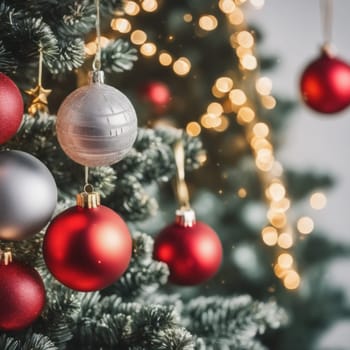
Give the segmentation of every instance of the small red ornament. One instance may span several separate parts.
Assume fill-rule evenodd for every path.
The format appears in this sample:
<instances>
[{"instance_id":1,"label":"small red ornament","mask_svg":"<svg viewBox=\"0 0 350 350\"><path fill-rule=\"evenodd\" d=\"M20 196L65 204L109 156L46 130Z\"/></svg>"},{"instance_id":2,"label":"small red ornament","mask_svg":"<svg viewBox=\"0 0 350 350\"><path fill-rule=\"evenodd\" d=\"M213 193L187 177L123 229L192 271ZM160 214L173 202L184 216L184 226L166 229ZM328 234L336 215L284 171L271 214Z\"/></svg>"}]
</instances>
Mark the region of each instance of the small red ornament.
<instances>
[{"instance_id":1,"label":"small red ornament","mask_svg":"<svg viewBox=\"0 0 350 350\"><path fill-rule=\"evenodd\" d=\"M23 115L23 109L24 109L22 96L18 88L12 80L4 74L0 72L0 122L1 126L0 131L0 144L5 143L15 135L22 121Z\"/></svg>"},{"instance_id":2,"label":"small red ornament","mask_svg":"<svg viewBox=\"0 0 350 350\"><path fill-rule=\"evenodd\" d=\"M306 104L317 112L328 114L339 112L347 107L350 103L350 67L348 64L341 60L332 56L324 49L319 57L311 62L304 71L301 77L300 86L302 97Z\"/></svg>"},{"instance_id":3,"label":"small red ornament","mask_svg":"<svg viewBox=\"0 0 350 350\"><path fill-rule=\"evenodd\" d=\"M195 285L204 282L214 276L220 266L222 259L222 245L217 235L212 228L202 222L196 222L193 210L189 209L177 210L176 222L164 228L156 238L155 241L154 255L156 259L167 263L170 270L170 275L169 280L175 284L184 285Z\"/></svg>"},{"instance_id":4,"label":"small red ornament","mask_svg":"<svg viewBox=\"0 0 350 350\"><path fill-rule=\"evenodd\" d=\"M37 271L30 267L14 261L8 261L0 260L0 329L4 331L13 331L22 329L27 327L33 323L38 318L42 311L45 304L45 289L41 278Z\"/></svg>"},{"instance_id":5,"label":"small red ornament","mask_svg":"<svg viewBox=\"0 0 350 350\"><path fill-rule=\"evenodd\" d=\"M84 192L77 196L77 206L69 208L54 218L48 228L44 239L43 252L46 265L55 278L63 284L72 289L80 291L92 291L104 288L116 281L126 270L131 259L132 251L132 239L126 224L119 215L107 207L100 205L98 193L94 192L88 193Z\"/></svg>"},{"instance_id":6,"label":"small red ornament","mask_svg":"<svg viewBox=\"0 0 350 350\"><path fill-rule=\"evenodd\" d=\"M165 83L158 81L152 81L142 86L141 90L141 94L143 98L144 98L151 103L154 107L159 108L166 108L168 105L171 99L171 95L168 87Z\"/></svg>"}]
</instances>

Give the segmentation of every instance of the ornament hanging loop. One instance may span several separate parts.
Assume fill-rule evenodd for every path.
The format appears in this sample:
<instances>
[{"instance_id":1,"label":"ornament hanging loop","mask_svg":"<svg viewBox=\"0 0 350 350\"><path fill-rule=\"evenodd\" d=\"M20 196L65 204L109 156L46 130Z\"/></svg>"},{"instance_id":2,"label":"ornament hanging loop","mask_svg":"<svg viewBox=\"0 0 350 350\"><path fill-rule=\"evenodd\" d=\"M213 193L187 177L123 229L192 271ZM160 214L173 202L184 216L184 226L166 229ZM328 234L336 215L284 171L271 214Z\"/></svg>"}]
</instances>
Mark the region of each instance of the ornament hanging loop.
<instances>
[{"instance_id":1,"label":"ornament hanging loop","mask_svg":"<svg viewBox=\"0 0 350 350\"><path fill-rule=\"evenodd\" d=\"M332 33L333 17L333 0L320 0L321 25L322 26L323 38L323 43L322 48L325 52L329 54L331 50Z\"/></svg>"},{"instance_id":2,"label":"ornament hanging loop","mask_svg":"<svg viewBox=\"0 0 350 350\"><path fill-rule=\"evenodd\" d=\"M190 209L189 198L189 193L187 185L185 181L185 154L183 142L181 139L175 143L174 148L174 153L176 168L176 179L175 190L178 201L181 208L186 209Z\"/></svg>"},{"instance_id":3,"label":"ornament hanging loop","mask_svg":"<svg viewBox=\"0 0 350 350\"><path fill-rule=\"evenodd\" d=\"M92 65L93 71L97 71L101 70L101 38L100 19L100 0L95 0L96 12L96 20L95 24L96 28L96 52Z\"/></svg>"}]
</instances>

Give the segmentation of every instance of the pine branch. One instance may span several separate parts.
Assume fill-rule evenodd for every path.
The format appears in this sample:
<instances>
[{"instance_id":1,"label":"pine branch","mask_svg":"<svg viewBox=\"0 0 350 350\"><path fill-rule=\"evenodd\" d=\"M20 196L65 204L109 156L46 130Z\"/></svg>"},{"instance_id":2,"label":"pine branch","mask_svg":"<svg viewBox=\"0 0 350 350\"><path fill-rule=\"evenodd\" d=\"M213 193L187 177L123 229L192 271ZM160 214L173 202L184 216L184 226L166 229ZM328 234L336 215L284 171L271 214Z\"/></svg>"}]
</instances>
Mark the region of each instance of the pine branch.
<instances>
[{"instance_id":1,"label":"pine branch","mask_svg":"<svg viewBox=\"0 0 350 350\"><path fill-rule=\"evenodd\" d=\"M58 41L50 27L44 22L42 18L29 17L25 12L18 12L2 5L2 12L0 8L0 36L5 47L22 65L32 61L38 57L39 48L41 47L43 51L43 55L44 63L53 58L58 58Z\"/></svg>"},{"instance_id":2,"label":"pine branch","mask_svg":"<svg viewBox=\"0 0 350 350\"><path fill-rule=\"evenodd\" d=\"M0 336L0 348L3 350L58 350L48 337L44 335L28 332L23 340L15 339L14 337L8 336L4 334Z\"/></svg>"},{"instance_id":3,"label":"pine branch","mask_svg":"<svg viewBox=\"0 0 350 350\"><path fill-rule=\"evenodd\" d=\"M104 294L109 295L119 295L125 300L131 300L146 294L151 294L157 290L161 285L166 283L169 273L169 271L166 264L152 260L153 250L153 239L149 236L145 234L135 233L133 239L133 248L134 252L129 266L126 272L117 282L113 284L104 291Z\"/></svg>"},{"instance_id":4,"label":"pine branch","mask_svg":"<svg viewBox=\"0 0 350 350\"><path fill-rule=\"evenodd\" d=\"M7 74L15 71L17 68L18 63L16 61L14 57L5 47L2 41L0 41L0 71Z\"/></svg>"},{"instance_id":5,"label":"pine branch","mask_svg":"<svg viewBox=\"0 0 350 350\"><path fill-rule=\"evenodd\" d=\"M47 292L47 305L40 321L39 322L37 327L53 341L59 350L63 350L66 349L67 344L73 337L76 326L73 321L77 316L80 311L81 301L79 294L55 282L49 283L46 278L46 285L50 287Z\"/></svg>"},{"instance_id":6,"label":"pine branch","mask_svg":"<svg viewBox=\"0 0 350 350\"><path fill-rule=\"evenodd\" d=\"M176 328L174 329L170 328L158 332L150 341L151 345L150 349L159 350L194 350L194 346L193 339L192 335L184 328Z\"/></svg>"},{"instance_id":7,"label":"pine branch","mask_svg":"<svg viewBox=\"0 0 350 350\"><path fill-rule=\"evenodd\" d=\"M81 67L85 60L84 41L80 38L74 38L66 40L58 40L58 51L56 56L48 57L45 61L45 63L50 72L53 74L63 73L67 71L71 71L74 69Z\"/></svg>"},{"instance_id":8,"label":"pine branch","mask_svg":"<svg viewBox=\"0 0 350 350\"><path fill-rule=\"evenodd\" d=\"M287 322L287 317L284 311L277 306L275 302L263 303L254 300L249 296L241 296L233 298L215 297L207 297L209 298L199 297L189 302L183 309L183 314L187 328L194 334L203 339L208 339L209 343L214 339L226 339L226 342L237 347L246 344L250 344L251 340L256 336L264 333L269 328L275 329L279 327Z\"/></svg>"},{"instance_id":9,"label":"pine branch","mask_svg":"<svg viewBox=\"0 0 350 350\"><path fill-rule=\"evenodd\" d=\"M127 42L121 39L117 39L105 47L102 51L102 60L104 69L107 73L111 73L115 72L117 73L130 70L133 68L133 64L137 59L137 50L131 47L129 42Z\"/></svg>"},{"instance_id":10,"label":"pine branch","mask_svg":"<svg viewBox=\"0 0 350 350\"><path fill-rule=\"evenodd\" d=\"M67 35L75 37L78 36L83 36L93 30L95 26L96 16L96 10L94 4L85 0L77 2L78 1L70 1L70 4L60 3L56 6L48 9L47 3L44 2L44 11L50 11L44 16L49 23L54 23L54 27L57 28L57 33L62 37Z\"/></svg>"}]
</instances>

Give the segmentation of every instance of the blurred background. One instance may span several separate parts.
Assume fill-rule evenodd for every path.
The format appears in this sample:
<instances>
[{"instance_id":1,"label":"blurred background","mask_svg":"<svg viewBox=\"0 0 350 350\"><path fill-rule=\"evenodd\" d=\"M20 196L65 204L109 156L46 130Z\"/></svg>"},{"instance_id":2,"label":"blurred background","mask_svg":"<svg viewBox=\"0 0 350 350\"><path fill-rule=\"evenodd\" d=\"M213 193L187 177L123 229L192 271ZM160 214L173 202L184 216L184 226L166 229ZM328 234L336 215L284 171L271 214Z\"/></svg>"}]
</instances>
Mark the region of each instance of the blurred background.
<instances>
[{"instance_id":1,"label":"blurred background","mask_svg":"<svg viewBox=\"0 0 350 350\"><path fill-rule=\"evenodd\" d=\"M335 185L327 191L327 206L321 211L312 211L307 202L300 210L312 216L316 227L321 229L333 239L346 244L350 243L349 220L350 196L349 156L350 142L349 134L350 130L350 110L347 109L333 116L324 116L306 107L303 103L299 102L283 132L284 139L278 152L277 157L283 164L300 169L316 169L328 172L336 179ZM301 74L307 63L317 56L319 48L322 44L322 25L320 13L320 1L316 0L302 1L288 1L268 0L259 11L250 11L248 16L252 22L257 24L264 34L264 43L259 50L263 52L275 52L279 57L279 64L269 75L273 82L273 91L285 94L300 102L299 84ZM334 52L348 63L350 59L350 46L349 39L350 25L348 19L348 14L350 10L350 2L345 0L335 0L333 4L333 40ZM320 349L345 349L350 342L350 323L345 321L338 323L324 335L320 343ZM350 260L340 258L332 262L328 267L325 273L330 282L345 288L350 299Z\"/></svg>"}]
</instances>

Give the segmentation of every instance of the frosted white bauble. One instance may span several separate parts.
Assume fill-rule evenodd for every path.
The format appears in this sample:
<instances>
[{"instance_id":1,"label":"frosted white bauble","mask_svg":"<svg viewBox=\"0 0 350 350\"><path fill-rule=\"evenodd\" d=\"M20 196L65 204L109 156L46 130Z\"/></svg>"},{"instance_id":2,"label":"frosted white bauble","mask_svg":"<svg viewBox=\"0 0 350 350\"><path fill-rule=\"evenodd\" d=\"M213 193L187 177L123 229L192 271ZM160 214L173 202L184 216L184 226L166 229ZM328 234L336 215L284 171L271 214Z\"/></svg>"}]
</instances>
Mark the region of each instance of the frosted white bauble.
<instances>
[{"instance_id":1,"label":"frosted white bauble","mask_svg":"<svg viewBox=\"0 0 350 350\"><path fill-rule=\"evenodd\" d=\"M91 167L111 165L118 162L124 158L131 148L137 136L137 116L132 104L124 94L115 88L103 83L103 71L92 72L90 84L77 89L67 96L58 110L56 127L58 140L64 152L74 161L82 165Z\"/></svg>"}]
</instances>

